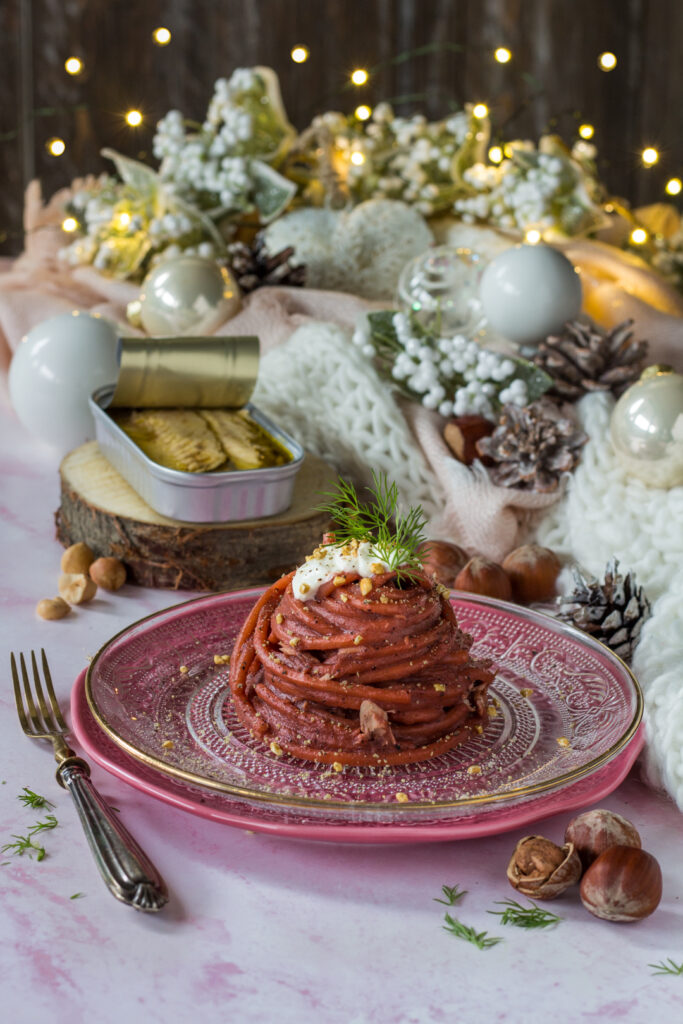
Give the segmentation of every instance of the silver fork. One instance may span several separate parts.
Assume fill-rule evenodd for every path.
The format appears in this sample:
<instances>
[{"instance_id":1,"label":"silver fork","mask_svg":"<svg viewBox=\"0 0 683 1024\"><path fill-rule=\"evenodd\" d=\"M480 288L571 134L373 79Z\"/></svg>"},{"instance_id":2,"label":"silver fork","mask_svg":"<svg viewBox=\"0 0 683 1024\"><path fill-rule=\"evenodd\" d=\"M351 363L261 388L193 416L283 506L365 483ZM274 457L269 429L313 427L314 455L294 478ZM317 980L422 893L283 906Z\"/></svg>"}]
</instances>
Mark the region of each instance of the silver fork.
<instances>
[{"instance_id":1,"label":"silver fork","mask_svg":"<svg viewBox=\"0 0 683 1024\"><path fill-rule=\"evenodd\" d=\"M51 740L58 765L56 776L59 783L71 793L87 838L103 879L116 898L143 912L159 911L168 901L167 888L160 874L91 783L89 765L72 750L66 741L67 728L56 698L45 653L41 648L43 676L48 698L46 702L35 653L31 650L31 662L36 701L34 698L23 653L19 657L23 687L23 698L15 656L11 653L11 667L17 711L23 731L30 738Z\"/></svg>"}]
</instances>

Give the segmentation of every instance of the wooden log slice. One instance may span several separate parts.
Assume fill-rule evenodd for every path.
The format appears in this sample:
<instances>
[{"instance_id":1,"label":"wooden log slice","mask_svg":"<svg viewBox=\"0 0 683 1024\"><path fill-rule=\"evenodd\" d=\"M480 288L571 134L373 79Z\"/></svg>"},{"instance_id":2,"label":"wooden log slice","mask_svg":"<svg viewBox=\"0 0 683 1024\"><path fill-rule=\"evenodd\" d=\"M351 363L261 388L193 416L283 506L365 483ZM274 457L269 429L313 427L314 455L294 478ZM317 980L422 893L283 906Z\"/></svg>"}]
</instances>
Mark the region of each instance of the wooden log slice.
<instances>
[{"instance_id":1,"label":"wooden log slice","mask_svg":"<svg viewBox=\"0 0 683 1024\"><path fill-rule=\"evenodd\" d=\"M55 516L57 537L65 547L82 540L99 556L113 556L125 562L129 581L147 587L214 591L269 584L299 564L316 547L329 524L329 518L312 507L320 502L320 492L331 489L337 476L328 464L316 456L307 455L296 479L292 504L284 514L236 523L206 524L185 523L165 517L153 511L103 456L94 440L67 454L60 467L61 501Z\"/></svg>"}]
</instances>

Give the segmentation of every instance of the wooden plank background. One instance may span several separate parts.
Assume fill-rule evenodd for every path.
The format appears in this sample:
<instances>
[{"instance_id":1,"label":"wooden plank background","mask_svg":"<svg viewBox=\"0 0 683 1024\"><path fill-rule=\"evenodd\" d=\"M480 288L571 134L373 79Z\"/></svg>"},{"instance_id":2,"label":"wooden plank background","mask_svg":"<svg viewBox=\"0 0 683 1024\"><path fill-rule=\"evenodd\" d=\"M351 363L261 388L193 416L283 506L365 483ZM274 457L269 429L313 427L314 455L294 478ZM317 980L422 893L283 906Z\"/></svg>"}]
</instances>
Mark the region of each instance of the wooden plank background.
<instances>
[{"instance_id":1,"label":"wooden plank background","mask_svg":"<svg viewBox=\"0 0 683 1024\"><path fill-rule=\"evenodd\" d=\"M241 65L268 64L278 72L289 117L300 128L322 109L352 110L358 103L398 97L401 114L423 109L431 118L466 100L484 100L507 137L536 137L551 128L571 140L581 118L594 124L602 176L613 192L640 204L664 198L663 185L672 174L683 176L683 65L679 57L683 30L683 0L165 0L0 0L0 39L4 42L0 69L0 253L20 252L22 192L32 161L46 197L78 175L104 169L98 150L107 145L149 160L154 122L171 107L190 117L202 120L215 80ZM349 72L358 66L374 69L369 84L361 89L348 87ZM22 94L33 116L22 119L21 50L34 67ZM647 144L661 150L660 164L649 170L642 167L638 153ZM47 154L44 141L56 134L67 142L66 154L56 159ZM64 59L74 53L85 61L85 73L73 78L64 72ZM617 69L607 74L597 68L597 55L607 49L618 56ZM126 126L122 114L133 106L145 113L144 125L135 131ZM152 44L152 31L161 24L172 30L172 42L164 48ZM492 50L503 44L513 52L513 61L503 66L493 61ZM310 48L310 59L299 66L288 55L299 42ZM397 59L426 46L430 52ZM463 51L455 53L442 44L459 44Z\"/></svg>"}]
</instances>

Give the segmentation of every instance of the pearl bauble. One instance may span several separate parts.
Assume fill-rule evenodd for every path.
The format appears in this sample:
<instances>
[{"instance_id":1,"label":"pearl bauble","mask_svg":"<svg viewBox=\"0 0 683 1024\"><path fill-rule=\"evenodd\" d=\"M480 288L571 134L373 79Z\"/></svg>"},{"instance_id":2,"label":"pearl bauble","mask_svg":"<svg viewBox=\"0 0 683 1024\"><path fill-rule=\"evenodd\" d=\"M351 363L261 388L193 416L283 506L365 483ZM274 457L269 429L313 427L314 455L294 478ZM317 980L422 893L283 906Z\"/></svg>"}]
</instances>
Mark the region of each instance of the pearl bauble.
<instances>
[{"instance_id":1,"label":"pearl bauble","mask_svg":"<svg viewBox=\"0 0 683 1024\"><path fill-rule=\"evenodd\" d=\"M158 336L199 335L210 334L218 327L237 313L241 305L239 289L232 275L212 260L193 255L184 255L161 262L146 277L141 290L138 313L141 325L148 334Z\"/></svg>"},{"instance_id":2,"label":"pearl bauble","mask_svg":"<svg viewBox=\"0 0 683 1024\"><path fill-rule=\"evenodd\" d=\"M652 487L669 488L683 484L683 376L665 368L651 367L645 370L640 380L631 386L619 399L612 413L610 428L612 442L618 459L628 473Z\"/></svg>"}]
</instances>

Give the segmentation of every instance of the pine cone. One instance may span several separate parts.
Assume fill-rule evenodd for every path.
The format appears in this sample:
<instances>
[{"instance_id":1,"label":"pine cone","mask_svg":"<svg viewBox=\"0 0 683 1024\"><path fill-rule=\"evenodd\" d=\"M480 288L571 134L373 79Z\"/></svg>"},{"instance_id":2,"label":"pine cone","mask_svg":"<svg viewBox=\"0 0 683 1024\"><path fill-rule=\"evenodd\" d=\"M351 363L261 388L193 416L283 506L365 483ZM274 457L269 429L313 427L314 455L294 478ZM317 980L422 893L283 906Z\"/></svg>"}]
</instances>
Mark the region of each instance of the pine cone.
<instances>
[{"instance_id":1,"label":"pine cone","mask_svg":"<svg viewBox=\"0 0 683 1024\"><path fill-rule=\"evenodd\" d=\"M575 588L571 594L561 598L558 617L564 621L572 623L609 647L624 660L630 660L638 642L643 624L651 616L651 607L641 588L636 586L635 574L629 572L625 577L618 573L618 559L612 559L606 567L604 583L594 580L589 582L578 570L574 570Z\"/></svg>"},{"instance_id":2,"label":"pine cone","mask_svg":"<svg viewBox=\"0 0 683 1024\"><path fill-rule=\"evenodd\" d=\"M646 341L632 341L632 320L627 320L605 334L600 328L578 321L568 321L561 334L548 336L538 347L533 357L534 364L550 375L555 382L549 393L566 400L575 401L587 392L608 391L618 394L639 377L647 355L648 345Z\"/></svg>"},{"instance_id":3,"label":"pine cone","mask_svg":"<svg viewBox=\"0 0 683 1024\"><path fill-rule=\"evenodd\" d=\"M551 493L558 488L562 474L572 470L579 460L579 451L589 438L570 419L563 417L555 403L541 399L524 408L512 404L504 406L493 434L476 442L477 453L494 461L488 471L494 483L503 486Z\"/></svg>"},{"instance_id":4,"label":"pine cone","mask_svg":"<svg viewBox=\"0 0 683 1024\"><path fill-rule=\"evenodd\" d=\"M305 285L306 269L305 265L292 263L291 259L295 250L290 246L273 255L269 254L265 246L262 235L258 235L252 247L242 242L231 243L228 247L230 268L244 294L266 285L301 286Z\"/></svg>"}]
</instances>

